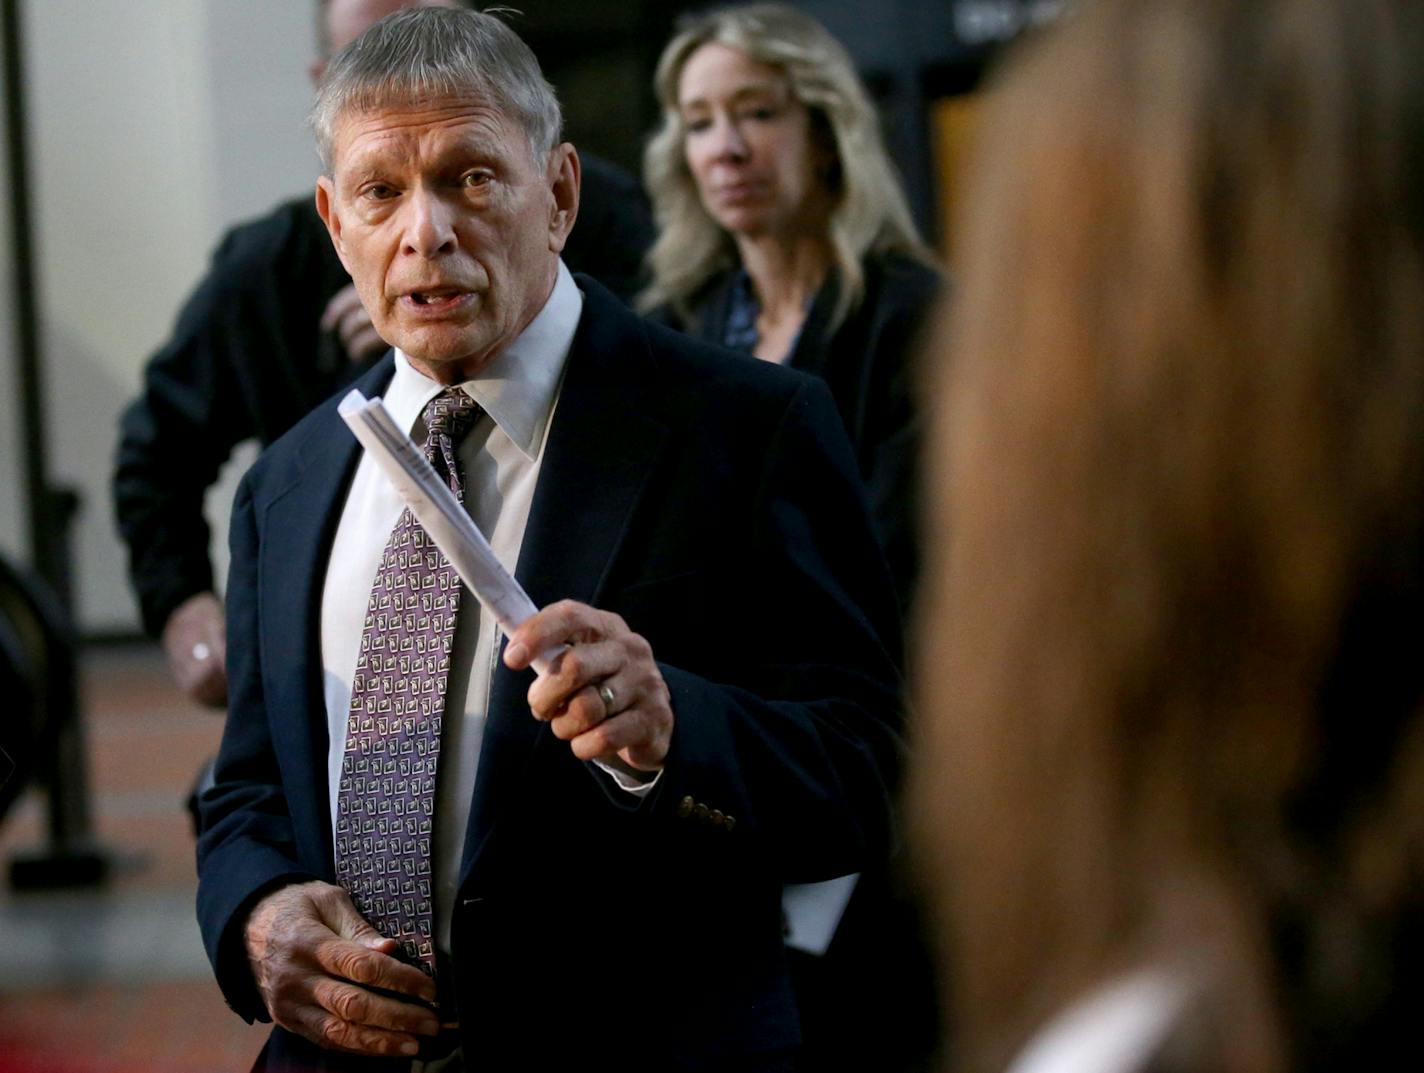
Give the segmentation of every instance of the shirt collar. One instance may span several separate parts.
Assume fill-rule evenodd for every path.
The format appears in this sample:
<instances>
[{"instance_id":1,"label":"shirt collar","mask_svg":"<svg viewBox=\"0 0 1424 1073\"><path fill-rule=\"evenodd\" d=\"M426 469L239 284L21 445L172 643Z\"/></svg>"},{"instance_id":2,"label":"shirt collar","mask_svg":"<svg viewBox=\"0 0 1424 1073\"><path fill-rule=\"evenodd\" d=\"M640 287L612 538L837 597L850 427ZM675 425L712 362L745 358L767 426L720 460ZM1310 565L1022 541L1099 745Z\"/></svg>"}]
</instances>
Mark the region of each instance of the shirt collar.
<instances>
[{"instance_id":1,"label":"shirt collar","mask_svg":"<svg viewBox=\"0 0 1424 1073\"><path fill-rule=\"evenodd\" d=\"M488 363L475 377L460 384L528 459L536 459L553 409L563 368L581 315L583 296L561 260L555 284L545 305L523 332ZM398 426L410 434L428 402L444 388L411 366L405 353L395 350L395 373L382 401Z\"/></svg>"}]
</instances>

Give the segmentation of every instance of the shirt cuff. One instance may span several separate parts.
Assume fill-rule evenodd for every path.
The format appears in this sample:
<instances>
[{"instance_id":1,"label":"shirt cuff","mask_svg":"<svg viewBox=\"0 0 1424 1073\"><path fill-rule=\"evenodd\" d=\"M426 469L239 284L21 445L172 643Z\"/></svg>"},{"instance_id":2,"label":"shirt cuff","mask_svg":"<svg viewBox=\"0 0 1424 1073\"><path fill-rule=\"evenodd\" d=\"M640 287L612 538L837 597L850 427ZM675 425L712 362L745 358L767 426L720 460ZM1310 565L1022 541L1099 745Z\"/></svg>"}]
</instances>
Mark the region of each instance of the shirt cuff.
<instances>
[{"instance_id":1,"label":"shirt cuff","mask_svg":"<svg viewBox=\"0 0 1424 1073\"><path fill-rule=\"evenodd\" d=\"M610 777L620 789L638 798L646 797L656 785L662 774L662 769L655 772L640 771L629 766L618 760L606 761L594 759L592 763Z\"/></svg>"}]
</instances>

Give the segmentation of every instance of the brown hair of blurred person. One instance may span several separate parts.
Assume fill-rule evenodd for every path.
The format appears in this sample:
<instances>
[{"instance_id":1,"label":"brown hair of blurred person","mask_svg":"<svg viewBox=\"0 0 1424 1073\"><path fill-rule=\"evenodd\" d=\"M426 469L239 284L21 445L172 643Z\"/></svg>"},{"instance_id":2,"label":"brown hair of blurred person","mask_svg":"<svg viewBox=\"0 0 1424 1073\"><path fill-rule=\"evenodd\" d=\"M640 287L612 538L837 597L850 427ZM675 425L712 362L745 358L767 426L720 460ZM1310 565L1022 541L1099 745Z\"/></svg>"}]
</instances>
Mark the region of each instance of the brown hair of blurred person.
<instances>
[{"instance_id":1,"label":"brown hair of blurred person","mask_svg":"<svg viewBox=\"0 0 1424 1073\"><path fill-rule=\"evenodd\" d=\"M1363 1068L1408 1040L1423 988L1424 752L1421 562L1424 548L1424 9L1415 0L1110 0L1082 5L1014 58L988 95L972 186L958 216L957 287L926 382L936 410L917 692L920 725L913 782L920 850L937 890L959 1068L999 1070L1039 1024L1134 966L1169 966L1199 985L1165 1052L1182 1068L1223 1072Z\"/></svg>"}]
</instances>

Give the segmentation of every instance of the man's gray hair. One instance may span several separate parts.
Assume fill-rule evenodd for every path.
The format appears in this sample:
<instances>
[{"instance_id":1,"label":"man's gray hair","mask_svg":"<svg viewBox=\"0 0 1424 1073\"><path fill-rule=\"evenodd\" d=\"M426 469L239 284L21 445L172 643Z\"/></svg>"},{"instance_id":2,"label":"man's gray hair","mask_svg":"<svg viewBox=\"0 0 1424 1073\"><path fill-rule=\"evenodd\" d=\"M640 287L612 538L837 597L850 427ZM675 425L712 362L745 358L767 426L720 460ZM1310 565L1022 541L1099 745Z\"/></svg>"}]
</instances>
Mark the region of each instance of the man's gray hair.
<instances>
[{"instance_id":1,"label":"man's gray hair","mask_svg":"<svg viewBox=\"0 0 1424 1073\"><path fill-rule=\"evenodd\" d=\"M512 29L489 13L443 8L417 8L400 11L378 22L329 62L310 117L324 167L331 172L334 128L342 114L422 104L448 98L475 98L488 102L523 129L536 164L541 168L560 138L562 119L555 91L544 78L534 54Z\"/></svg>"}]
</instances>

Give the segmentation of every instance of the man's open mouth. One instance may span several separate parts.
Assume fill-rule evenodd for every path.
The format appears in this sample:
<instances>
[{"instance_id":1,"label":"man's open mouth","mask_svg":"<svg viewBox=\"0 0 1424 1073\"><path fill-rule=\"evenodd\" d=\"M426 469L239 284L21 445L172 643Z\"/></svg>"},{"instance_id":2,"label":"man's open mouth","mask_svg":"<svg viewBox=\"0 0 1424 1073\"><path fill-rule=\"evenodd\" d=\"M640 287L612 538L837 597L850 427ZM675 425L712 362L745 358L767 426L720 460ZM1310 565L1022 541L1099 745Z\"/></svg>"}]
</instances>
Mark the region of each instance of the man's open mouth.
<instances>
[{"instance_id":1,"label":"man's open mouth","mask_svg":"<svg viewBox=\"0 0 1424 1073\"><path fill-rule=\"evenodd\" d=\"M436 288L410 292L408 296L416 305L425 306L437 306L449 304L466 296L470 292L452 288Z\"/></svg>"}]
</instances>

